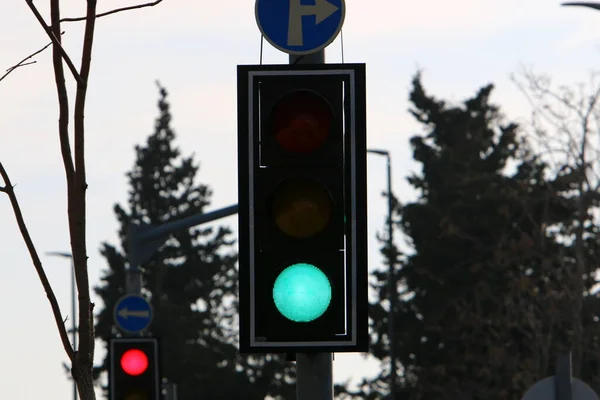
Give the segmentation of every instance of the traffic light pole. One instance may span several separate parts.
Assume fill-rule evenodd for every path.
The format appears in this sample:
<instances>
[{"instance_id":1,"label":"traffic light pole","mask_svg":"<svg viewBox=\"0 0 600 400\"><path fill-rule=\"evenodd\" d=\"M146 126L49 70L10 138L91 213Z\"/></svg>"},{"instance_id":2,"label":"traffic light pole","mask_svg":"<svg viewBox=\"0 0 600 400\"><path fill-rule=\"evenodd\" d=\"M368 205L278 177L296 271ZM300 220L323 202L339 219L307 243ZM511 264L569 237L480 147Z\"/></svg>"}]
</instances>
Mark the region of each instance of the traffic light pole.
<instances>
[{"instance_id":1,"label":"traffic light pole","mask_svg":"<svg viewBox=\"0 0 600 400\"><path fill-rule=\"evenodd\" d=\"M296 359L297 379L296 388L297 400L333 400L333 384L332 371L333 367L332 363L333 353L296 353ZM304 55L289 55L289 64L325 64L325 53L323 49L315 53Z\"/></svg>"},{"instance_id":2,"label":"traffic light pole","mask_svg":"<svg viewBox=\"0 0 600 400\"><path fill-rule=\"evenodd\" d=\"M296 376L297 380L296 387L297 400L333 400L332 357L332 353L296 353Z\"/></svg>"},{"instance_id":3,"label":"traffic light pole","mask_svg":"<svg viewBox=\"0 0 600 400\"><path fill-rule=\"evenodd\" d=\"M324 49L320 51L315 53L304 55L289 55L289 64L293 65L294 64L325 64L325 56Z\"/></svg>"},{"instance_id":4,"label":"traffic light pole","mask_svg":"<svg viewBox=\"0 0 600 400\"><path fill-rule=\"evenodd\" d=\"M230 206L207 213L204 213L173 221L157 226L146 224L130 224L128 228L128 237L129 247L128 255L129 267L126 271L126 277L125 288L127 294L141 294L142 284L142 270L140 266L148 260L168 238L174 232L194 226L206 223L238 213L238 205L235 204ZM165 392L166 400L177 400L177 384L170 383L165 386L166 394Z\"/></svg>"}]
</instances>

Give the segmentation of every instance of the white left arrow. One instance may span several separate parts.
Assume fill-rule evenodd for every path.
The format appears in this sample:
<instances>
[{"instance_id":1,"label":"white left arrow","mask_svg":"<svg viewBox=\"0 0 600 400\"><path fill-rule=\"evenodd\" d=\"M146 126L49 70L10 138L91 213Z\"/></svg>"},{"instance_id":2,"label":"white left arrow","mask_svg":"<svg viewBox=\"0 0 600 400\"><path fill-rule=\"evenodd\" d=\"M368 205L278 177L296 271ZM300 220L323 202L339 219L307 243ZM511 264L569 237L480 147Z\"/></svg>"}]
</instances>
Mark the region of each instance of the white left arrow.
<instances>
[{"instance_id":1,"label":"white left arrow","mask_svg":"<svg viewBox=\"0 0 600 400\"><path fill-rule=\"evenodd\" d=\"M121 318L128 319L129 317L148 318L150 317L150 313L148 310L144 311L129 310L128 308L124 308L117 313Z\"/></svg>"},{"instance_id":2,"label":"white left arrow","mask_svg":"<svg viewBox=\"0 0 600 400\"><path fill-rule=\"evenodd\" d=\"M315 0L315 5L305 5L301 4L301 0L290 0L288 28L288 38L287 42L288 46L303 46L303 37L302 16L316 15L316 24L319 24L340 9L335 5L326 0Z\"/></svg>"}]
</instances>

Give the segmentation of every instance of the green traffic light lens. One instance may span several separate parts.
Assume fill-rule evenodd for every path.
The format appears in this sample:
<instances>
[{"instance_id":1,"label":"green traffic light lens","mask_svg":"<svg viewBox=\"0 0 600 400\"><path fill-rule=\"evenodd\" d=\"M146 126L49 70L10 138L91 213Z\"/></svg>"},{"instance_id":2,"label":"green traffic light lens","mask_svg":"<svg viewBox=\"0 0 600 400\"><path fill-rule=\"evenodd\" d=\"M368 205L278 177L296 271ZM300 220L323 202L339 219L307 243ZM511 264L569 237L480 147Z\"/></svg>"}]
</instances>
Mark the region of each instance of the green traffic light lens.
<instances>
[{"instance_id":1,"label":"green traffic light lens","mask_svg":"<svg viewBox=\"0 0 600 400\"><path fill-rule=\"evenodd\" d=\"M324 229L331 217L332 203L329 195L326 189L319 183L313 180L303 179L291 179L284 182L275 189L273 200L273 216L276 224L281 231L290 236L297 238L307 238L315 235Z\"/></svg>"},{"instance_id":2,"label":"green traffic light lens","mask_svg":"<svg viewBox=\"0 0 600 400\"><path fill-rule=\"evenodd\" d=\"M327 309L331 301L332 294L332 290L330 282L326 275L318 268L310 264L303 263L299 263L290 266L283 270L275 281L273 288L273 299L277 309L283 316L292 321L304 323L313 321L320 317Z\"/></svg>"},{"instance_id":3,"label":"green traffic light lens","mask_svg":"<svg viewBox=\"0 0 600 400\"><path fill-rule=\"evenodd\" d=\"M325 143L330 132L333 118L331 108L325 99L314 92L303 90L289 93L282 97L273 108L272 117L273 123L271 132L280 146L291 153L309 153L318 149Z\"/></svg>"}]
</instances>

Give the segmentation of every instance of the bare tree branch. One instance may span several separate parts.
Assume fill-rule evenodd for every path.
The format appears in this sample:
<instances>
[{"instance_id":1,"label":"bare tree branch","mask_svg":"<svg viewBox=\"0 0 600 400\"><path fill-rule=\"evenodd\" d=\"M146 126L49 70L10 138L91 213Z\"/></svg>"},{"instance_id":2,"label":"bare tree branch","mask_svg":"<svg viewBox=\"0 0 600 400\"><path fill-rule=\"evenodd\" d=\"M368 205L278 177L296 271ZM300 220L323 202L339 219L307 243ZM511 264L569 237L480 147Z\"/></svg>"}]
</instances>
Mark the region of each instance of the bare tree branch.
<instances>
[{"instance_id":1,"label":"bare tree branch","mask_svg":"<svg viewBox=\"0 0 600 400\"><path fill-rule=\"evenodd\" d=\"M158 0L142 4L125 7L112 10L98 14L94 17L98 18L121 12L148 7L152 7L162 2L164 0ZM72 17L70 18L64 18L59 21L61 22L69 22L84 21L88 17Z\"/></svg>"},{"instance_id":2,"label":"bare tree branch","mask_svg":"<svg viewBox=\"0 0 600 400\"><path fill-rule=\"evenodd\" d=\"M19 65L20 66L24 66L31 65L37 63L37 61L33 60L34 61L25 62Z\"/></svg>"},{"instance_id":3,"label":"bare tree branch","mask_svg":"<svg viewBox=\"0 0 600 400\"><path fill-rule=\"evenodd\" d=\"M577 202L577 214L566 228L574 250L574 258L567 270L570 274L567 278L569 290L569 305L572 309L570 320L573 336L570 344L573 355L573 374L578 374L581 368L583 354L587 351L582 344L585 334L582 317L584 297L590 293L584 278L594 266L590 264L585 243L586 238L585 223L598 224L597 204L589 196L600 187L600 163L598 163L600 143L600 85L597 73L591 75L589 85L580 84L573 88L561 86L555 89L547 76L534 74L526 70L523 74L524 84L513 76L513 80L534 108L532 128L540 140L540 144L546 151L545 160L554 154L560 156L560 161L554 165L557 180L578 176L569 186L571 195ZM556 151L551 143L552 139L563 144L561 152ZM543 124L549 125L554 132L549 133L544 129Z\"/></svg>"},{"instance_id":4,"label":"bare tree branch","mask_svg":"<svg viewBox=\"0 0 600 400\"><path fill-rule=\"evenodd\" d=\"M0 76L0 80L4 79L8 74L19 67L26 65L30 65L36 62L35 60L28 62L26 62L26 60L31 58L39 53L44 50L52 44L53 43L49 43L49 44L45 46L41 49L30 55L13 66L9 67L6 71L6 74L1 77Z\"/></svg>"},{"instance_id":5,"label":"bare tree branch","mask_svg":"<svg viewBox=\"0 0 600 400\"><path fill-rule=\"evenodd\" d=\"M56 324L65 350L70 360L73 361L75 357L74 351L69 341L68 335L57 300L43 268L41 262L29 233L25 222L11 182L7 173L1 162L0 164L0 176L3 180L5 186L0 190L8 195L20 232L28 250L37 273L50 303Z\"/></svg>"},{"instance_id":6,"label":"bare tree branch","mask_svg":"<svg viewBox=\"0 0 600 400\"><path fill-rule=\"evenodd\" d=\"M37 61L25 62L40 53L50 46L52 42L42 48L33 53L26 57L16 64L6 70L6 72L1 78L0 76L0 81L1 81L5 78L13 71L18 68L23 66L30 65L36 62Z\"/></svg>"},{"instance_id":7,"label":"bare tree branch","mask_svg":"<svg viewBox=\"0 0 600 400\"><path fill-rule=\"evenodd\" d=\"M54 46L59 49L62 57L65 61L71 72L78 83L82 83L82 80L73 63L64 49L61 44L60 40L46 23L41 15L33 3L33 0L25 0L28 5L36 18L50 38Z\"/></svg>"},{"instance_id":8,"label":"bare tree branch","mask_svg":"<svg viewBox=\"0 0 600 400\"><path fill-rule=\"evenodd\" d=\"M62 62L62 47L53 47L53 65L55 76L59 108L59 124L58 129L61 151L67 182L67 188L72 186L74 179L74 168L71 150L68 127L69 123L69 100L65 81L64 66ZM55 37L57 32L60 32L60 7L59 0L51 0L50 4L51 24L51 32Z\"/></svg>"}]
</instances>

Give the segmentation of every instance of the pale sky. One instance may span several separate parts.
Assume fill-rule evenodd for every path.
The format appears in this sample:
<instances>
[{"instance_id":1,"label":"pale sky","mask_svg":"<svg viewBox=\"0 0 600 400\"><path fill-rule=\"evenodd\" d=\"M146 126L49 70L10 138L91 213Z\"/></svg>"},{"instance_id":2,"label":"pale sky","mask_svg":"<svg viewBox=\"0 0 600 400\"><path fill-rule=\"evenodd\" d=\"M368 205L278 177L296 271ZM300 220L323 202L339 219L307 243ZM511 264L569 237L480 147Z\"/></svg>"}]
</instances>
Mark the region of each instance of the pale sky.
<instances>
[{"instance_id":1,"label":"pale sky","mask_svg":"<svg viewBox=\"0 0 600 400\"><path fill-rule=\"evenodd\" d=\"M102 240L116 244L118 225L112 211L114 202L125 203L128 188L124 174L134 163L133 145L142 143L153 130L158 94L154 81L158 79L167 88L174 118L173 123L183 155L194 153L202 165L197 178L214 189L212 210L237 203L236 65L259 63L260 35L254 17L254 1L246 0L203 2L165 0L158 6L99 19L97 25L86 117L86 133L88 184L88 247L91 284L95 286L106 264L97 251ZM586 81L589 73L599 62L600 13L591 10L560 7L557 0L461 0L449 1L348 0L344 29L344 61L367 63L368 143L371 148L390 149L392 156L395 194L404 202L414 197L404 178L414 168L407 140L420 129L407 112L410 81L417 68L424 69L424 88L441 99L458 101L474 94L478 88L490 82L497 84L493 99L510 119L527 120L528 105L508 76L524 65L552 75L557 83ZM66 214L66 190L57 132L57 104L49 50L37 57L38 63L15 71L0 84L0 159L11 176L33 239L65 316L71 313L69 260L44 256L46 251L70 251ZM7 198L0 193L0 313L4 321L0 335L0 385L3 399L71 399L71 386L60 365L67 359L60 342L49 305L19 232ZM0 73L49 41L24 1L2 1L0 8ZM379 244L373 239L385 220L385 200L379 195L385 188L385 159L370 155L369 160L369 269L381 267ZM363 376L369 368L357 355L337 355L333 373L336 380ZM63 26L65 46L78 65L82 24L72 23ZM265 42L263 60L266 64L287 63L287 56ZM63 0L63 16L78 16L84 11L85 1ZM326 49L327 62L342 62L339 38ZM117 0L101 0L99 12L134 3ZM236 228L236 216L218 222ZM37 2L46 18L48 2ZM97 363L104 356L104 348L97 348Z\"/></svg>"}]
</instances>

